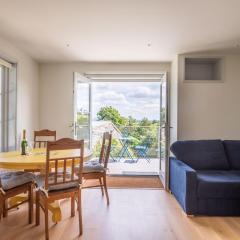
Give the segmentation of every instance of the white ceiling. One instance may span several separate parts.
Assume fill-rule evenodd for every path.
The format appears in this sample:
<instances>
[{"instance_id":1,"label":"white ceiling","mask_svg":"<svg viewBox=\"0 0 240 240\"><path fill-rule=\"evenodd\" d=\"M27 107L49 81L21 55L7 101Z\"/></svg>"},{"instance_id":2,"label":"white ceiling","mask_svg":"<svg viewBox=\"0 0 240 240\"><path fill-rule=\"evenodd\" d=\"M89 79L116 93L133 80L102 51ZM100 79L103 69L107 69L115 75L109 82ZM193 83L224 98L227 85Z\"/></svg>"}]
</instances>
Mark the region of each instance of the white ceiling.
<instances>
[{"instance_id":1,"label":"white ceiling","mask_svg":"<svg viewBox=\"0 0 240 240\"><path fill-rule=\"evenodd\" d=\"M0 0L0 36L12 42L40 62L59 61L170 61L175 54L203 50L230 48L240 45L240 0L113 0L4 0Z\"/></svg>"}]
</instances>

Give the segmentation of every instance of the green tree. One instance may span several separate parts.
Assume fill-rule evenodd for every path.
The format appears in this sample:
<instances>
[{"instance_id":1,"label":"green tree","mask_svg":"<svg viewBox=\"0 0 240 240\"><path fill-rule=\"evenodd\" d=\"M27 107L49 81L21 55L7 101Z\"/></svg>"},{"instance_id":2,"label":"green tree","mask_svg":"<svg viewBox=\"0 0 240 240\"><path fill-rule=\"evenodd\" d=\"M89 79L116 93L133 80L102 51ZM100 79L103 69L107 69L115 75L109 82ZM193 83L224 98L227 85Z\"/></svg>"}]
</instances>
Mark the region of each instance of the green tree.
<instances>
[{"instance_id":1,"label":"green tree","mask_svg":"<svg viewBox=\"0 0 240 240\"><path fill-rule=\"evenodd\" d=\"M97 112L97 116L98 120L109 120L113 122L116 126L125 125L127 121L127 119L121 116L118 110L111 106L105 106L107 107L102 107L98 113Z\"/></svg>"},{"instance_id":2,"label":"green tree","mask_svg":"<svg viewBox=\"0 0 240 240\"><path fill-rule=\"evenodd\" d=\"M128 116L127 122L128 120L128 126L134 126L138 125L138 121L134 118L132 116Z\"/></svg>"},{"instance_id":3,"label":"green tree","mask_svg":"<svg viewBox=\"0 0 240 240\"><path fill-rule=\"evenodd\" d=\"M106 120L110 121L118 127L122 134L126 132L132 139L129 145L129 150L134 156L134 147L137 145L145 146L143 145L149 145L148 155L153 157L157 157L158 141L158 136L160 120L150 120L144 116L140 121L136 119L129 115L128 118L123 117L118 110L111 106L107 106L101 108L97 115L98 120ZM117 157L122 147L121 142L117 139L113 139L112 145L112 149L111 156ZM99 154L101 146L100 141L96 146L94 152L95 154ZM162 111L162 117L164 117L165 111ZM81 122L85 120L81 118Z\"/></svg>"}]
</instances>

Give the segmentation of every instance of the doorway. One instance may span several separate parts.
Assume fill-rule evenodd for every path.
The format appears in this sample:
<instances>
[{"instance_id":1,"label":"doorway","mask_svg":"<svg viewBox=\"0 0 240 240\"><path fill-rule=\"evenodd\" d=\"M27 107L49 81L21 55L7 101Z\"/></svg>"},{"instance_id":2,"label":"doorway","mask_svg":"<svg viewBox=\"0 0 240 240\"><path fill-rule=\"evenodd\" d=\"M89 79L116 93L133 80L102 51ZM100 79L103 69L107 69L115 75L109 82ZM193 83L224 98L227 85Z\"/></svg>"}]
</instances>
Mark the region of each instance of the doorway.
<instances>
[{"instance_id":1,"label":"doorway","mask_svg":"<svg viewBox=\"0 0 240 240\"><path fill-rule=\"evenodd\" d=\"M112 149L108 167L110 176L140 176L144 177L153 176L159 176L164 186L166 181L165 177L166 173L166 160L168 157L168 104L168 88L166 74L144 75L114 75L100 76L92 75L84 76L78 73L74 73L74 137L77 139L85 139L86 147L90 148L96 157L98 157L101 144L101 138L104 131L111 131L113 135Z\"/></svg>"}]
</instances>

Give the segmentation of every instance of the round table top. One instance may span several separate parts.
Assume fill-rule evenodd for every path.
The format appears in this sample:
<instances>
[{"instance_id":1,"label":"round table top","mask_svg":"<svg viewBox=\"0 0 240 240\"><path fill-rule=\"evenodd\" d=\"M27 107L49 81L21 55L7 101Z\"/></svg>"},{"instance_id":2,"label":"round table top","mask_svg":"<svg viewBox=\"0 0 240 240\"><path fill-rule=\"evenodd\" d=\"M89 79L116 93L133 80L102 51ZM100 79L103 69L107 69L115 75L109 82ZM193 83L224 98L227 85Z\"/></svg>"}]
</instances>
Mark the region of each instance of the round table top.
<instances>
[{"instance_id":1,"label":"round table top","mask_svg":"<svg viewBox=\"0 0 240 240\"><path fill-rule=\"evenodd\" d=\"M0 154L0 168L9 169L43 169L45 168L46 160L46 148L36 148L28 155L21 155L20 151L2 152ZM57 151L52 151L51 156L52 154L55 156L50 158L56 158L73 157L79 155L79 150L61 150ZM84 149L84 161L85 161L89 160L92 156L92 152L88 149Z\"/></svg>"}]
</instances>

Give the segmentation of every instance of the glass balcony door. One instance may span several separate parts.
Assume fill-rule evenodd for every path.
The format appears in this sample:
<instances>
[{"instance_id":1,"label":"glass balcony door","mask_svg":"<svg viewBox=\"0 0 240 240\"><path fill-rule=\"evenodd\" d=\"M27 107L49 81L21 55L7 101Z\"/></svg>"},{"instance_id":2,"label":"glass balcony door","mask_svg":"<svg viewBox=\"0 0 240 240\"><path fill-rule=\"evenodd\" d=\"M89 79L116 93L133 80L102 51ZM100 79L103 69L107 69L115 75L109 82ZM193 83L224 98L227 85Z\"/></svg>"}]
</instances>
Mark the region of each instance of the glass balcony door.
<instances>
[{"instance_id":1,"label":"glass balcony door","mask_svg":"<svg viewBox=\"0 0 240 240\"><path fill-rule=\"evenodd\" d=\"M75 139L84 139L85 143L85 145L89 148L91 148L91 85L88 79L82 75L78 73L74 73L74 119L72 127L73 127L73 134Z\"/></svg>"},{"instance_id":2,"label":"glass balcony door","mask_svg":"<svg viewBox=\"0 0 240 240\"><path fill-rule=\"evenodd\" d=\"M169 130L168 109L168 82L166 76L161 80L160 89L160 121L159 136L160 142L159 140L160 146L160 150L159 148L160 156L160 168L159 175L165 188L168 188L168 168L169 148Z\"/></svg>"}]
</instances>

